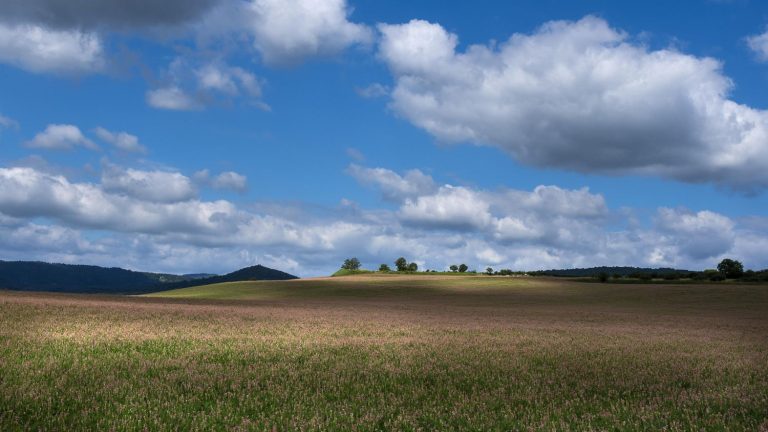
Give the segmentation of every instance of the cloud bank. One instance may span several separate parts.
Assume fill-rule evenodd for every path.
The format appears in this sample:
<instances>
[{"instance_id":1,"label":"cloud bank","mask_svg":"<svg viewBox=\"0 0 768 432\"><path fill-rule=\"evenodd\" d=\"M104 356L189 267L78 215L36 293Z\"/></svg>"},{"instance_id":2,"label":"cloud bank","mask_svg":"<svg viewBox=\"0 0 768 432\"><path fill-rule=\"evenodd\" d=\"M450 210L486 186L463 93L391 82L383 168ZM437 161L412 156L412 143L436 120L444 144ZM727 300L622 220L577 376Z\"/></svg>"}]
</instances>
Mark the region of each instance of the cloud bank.
<instances>
[{"instance_id":1,"label":"cloud bank","mask_svg":"<svg viewBox=\"0 0 768 432\"><path fill-rule=\"evenodd\" d=\"M394 207L363 209L347 200L339 207L321 211L299 204L261 203L240 204L223 199L205 200L197 193L200 186L238 189L241 184L237 173L225 172L215 176L198 173L191 177L175 171L142 170L105 163L97 182L78 181L33 167L11 166L0 169L0 255L6 257L129 266L136 269L179 272L202 271L223 272L258 262L302 275L328 274L346 258L356 255L369 268L403 255L420 262L422 268L444 269L451 264L464 262L477 269L494 268L532 269L602 265L635 265L710 268L724 256L736 256L752 267L768 267L768 261L754 249L768 243L768 224L758 216L740 221L708 210L693 211L685 208L658 208L649 223L637 224L631 212L611 210L603 196L586 188L570 189L545 184L529 190L511 189L490 190L442 184L417 169L401 173L384 168L350 167L347 173L374 188ZM360 173L377 174L370 181Z\"/></svg>"}]
</instances>

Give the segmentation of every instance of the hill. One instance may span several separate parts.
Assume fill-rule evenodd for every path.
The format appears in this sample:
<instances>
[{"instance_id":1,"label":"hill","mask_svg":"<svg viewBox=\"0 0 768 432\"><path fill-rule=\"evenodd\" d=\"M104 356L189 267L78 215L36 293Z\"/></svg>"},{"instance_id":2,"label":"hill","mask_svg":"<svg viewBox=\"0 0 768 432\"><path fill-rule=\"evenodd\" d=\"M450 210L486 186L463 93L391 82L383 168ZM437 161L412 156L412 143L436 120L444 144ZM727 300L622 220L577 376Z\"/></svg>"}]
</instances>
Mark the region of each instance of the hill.
<instances>
[{"instance_id":1,"label":"hill","mask_svg":"<svg viewBox=\"0 0 768 432\"><path fill-rule=\"evenodd\" d=\"M223 276L204 274L179 275L159 273L139 272L116 267L110 268L88 265L77 265L22 261L0 261L0 289L31 291L118 294L139 294L197 285L204 285L220 282L256 280L274 280L291 279L297 277L261 266L248 267Z\"/></svg>"},{"instance_id":2,"label":"hill","mask_svg":"<svg viewBox=\"0 0 768 432\"><path fill-rule=\"evenodd\" d=\"M298 277L284 272L259 265L247 267L225 275L194 279L172 283L164 284L156 291L164 290L177 289L214 284L230 282L256 281L265 280L269 281L298 279Z\"/></svg>"}]
</instances>

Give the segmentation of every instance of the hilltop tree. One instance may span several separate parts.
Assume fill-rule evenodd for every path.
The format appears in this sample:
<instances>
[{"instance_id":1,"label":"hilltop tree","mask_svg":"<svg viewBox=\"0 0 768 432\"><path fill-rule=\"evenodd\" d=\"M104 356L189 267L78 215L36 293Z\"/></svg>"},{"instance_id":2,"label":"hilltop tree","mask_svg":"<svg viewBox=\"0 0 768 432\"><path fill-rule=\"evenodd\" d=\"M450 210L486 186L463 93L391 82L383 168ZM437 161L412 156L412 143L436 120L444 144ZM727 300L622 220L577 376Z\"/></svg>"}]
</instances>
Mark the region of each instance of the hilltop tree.
<instances>
[{"instance_id":1,"label":"hilltop tree","mask_svg":"<svg viewBox=\"0 0 768 432\"><path fill-rule=\"evenodd\" d=\"M403 271L407 271L408 264L406 259L403 257L399 257L395 262L396 269L401 272Z\"/></svg>"},{"instance_id":2,"label":"hilltop tree","mask_svg":"<svg viewBox=\"0 0 768 432\"><path fill-rule=\"evenodd\" d=\"M387 272L391 271L390 267L386 264L381 264L379 268L379 272Z\"/></svg>"},{"instance_id":3,"label":"hilltop tree","mask_svg":"<svg viewBox=\"0 0 768 432\"><path fill-rule=\"evenodd\" d=\"M342 269L351 270L359 270L361 266L361 264L359 260L355 257L351 258L346 259L341 267Z\"/></svg>"},{"instance_id":4,"label":"hilltop tree","mask_svg":"<svg viewBox=\"0 0 768 432\"><path fill-rule=\"evenodd\" d=\"M414 262L412 262L407 265L407 270L410 272L414 272L418 271L418 265Z\"/></svg>"},{"instance_id":5,"label":"hilltop tree","mask_svg":"<svg viewBox=\"0 0 768 432\"><path fill-rule=\"evenodd\" d=\"M463 273L467 271L468 270L468 266L467 265L462 263L462 264L459 265L458 270L459 272Z\"/></svg>"},{"instance_id":6,"label":"hilltop tree","mask_svg":"<svg viewBox=\"0 0 768 432\"><path fill-rule=\"evenodd\" d=\"M731 259L726 258L721 261L717 266L717 270L726 278L737 279L743 276L744 270L742 263L738 261Z\"/></svg>"},{"instance_id":7,"label":"hilltop tree","mask_svg":"<svg viewBox=\"0 0 768 432\"><path fill-rule=\"evenodd\" d=\"M451 264L450 269L452 272L457 272L459 268L457 265L452 265Z\"/></svg>"}]
</instances>

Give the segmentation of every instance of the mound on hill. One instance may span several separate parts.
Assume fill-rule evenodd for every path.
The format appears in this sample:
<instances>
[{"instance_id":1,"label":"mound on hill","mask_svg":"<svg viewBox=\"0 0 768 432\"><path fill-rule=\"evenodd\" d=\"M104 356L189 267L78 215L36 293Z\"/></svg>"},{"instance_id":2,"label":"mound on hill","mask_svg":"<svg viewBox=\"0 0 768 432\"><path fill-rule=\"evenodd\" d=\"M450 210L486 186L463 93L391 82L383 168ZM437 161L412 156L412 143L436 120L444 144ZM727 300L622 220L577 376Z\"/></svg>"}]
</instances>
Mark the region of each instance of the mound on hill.
<instances>
[{"instance_id":1,"label":"mound on hill","mask_svg":"<svg viewBox=\"0 0 768 432\"><path fill-rule=\"evenodd\" d=\"M207 285L229 282L257 281L264 280L269 281L298 279L298 277L287 273L260 265L247 267L225 275L184 281L174 283L164 284L156 291L184 288Z\"/></svg>"}]
</instances>

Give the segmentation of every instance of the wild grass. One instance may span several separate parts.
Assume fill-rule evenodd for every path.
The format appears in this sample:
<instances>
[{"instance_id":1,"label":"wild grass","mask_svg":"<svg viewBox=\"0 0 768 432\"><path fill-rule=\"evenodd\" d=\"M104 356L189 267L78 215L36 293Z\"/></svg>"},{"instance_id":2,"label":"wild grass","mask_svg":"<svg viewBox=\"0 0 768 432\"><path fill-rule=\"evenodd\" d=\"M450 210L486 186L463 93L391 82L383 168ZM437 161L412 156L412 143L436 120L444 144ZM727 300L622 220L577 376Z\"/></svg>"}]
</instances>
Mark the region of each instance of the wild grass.
<instances>
[{"instance_id":1,"label":"wild grass","mask_svg":"<svg viewBox=\"0 0 768 432\"><path fill-rule=\"evenodd\" d=\"M0 292L0 430L576 430L766 430L768 419L768 290L760 286L631 286L520 278L426 278L353 276L331 280L238 283L185 289L163 294L164 298L133 298Z\"/></svg>"}]
</instances>

